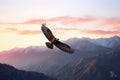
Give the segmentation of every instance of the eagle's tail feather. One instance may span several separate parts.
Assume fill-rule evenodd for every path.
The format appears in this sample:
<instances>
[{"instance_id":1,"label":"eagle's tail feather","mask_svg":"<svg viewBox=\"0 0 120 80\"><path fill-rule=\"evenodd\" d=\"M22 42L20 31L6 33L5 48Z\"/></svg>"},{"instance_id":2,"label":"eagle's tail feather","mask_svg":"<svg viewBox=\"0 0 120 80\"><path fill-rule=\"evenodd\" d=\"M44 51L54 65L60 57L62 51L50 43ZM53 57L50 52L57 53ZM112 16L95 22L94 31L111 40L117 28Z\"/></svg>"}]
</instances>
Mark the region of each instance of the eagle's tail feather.
<instances>
[{"instance_id":1,"label":"eagle's tail feather","mask_svg":"<svg viewBox=\"0 0 120 80\"><path fill-rule=\"evenodd\" d=\"M46 46L51 49L53 49L53 44L52 44L48 42L46 42Z\"/></svg>"}]
</instances>

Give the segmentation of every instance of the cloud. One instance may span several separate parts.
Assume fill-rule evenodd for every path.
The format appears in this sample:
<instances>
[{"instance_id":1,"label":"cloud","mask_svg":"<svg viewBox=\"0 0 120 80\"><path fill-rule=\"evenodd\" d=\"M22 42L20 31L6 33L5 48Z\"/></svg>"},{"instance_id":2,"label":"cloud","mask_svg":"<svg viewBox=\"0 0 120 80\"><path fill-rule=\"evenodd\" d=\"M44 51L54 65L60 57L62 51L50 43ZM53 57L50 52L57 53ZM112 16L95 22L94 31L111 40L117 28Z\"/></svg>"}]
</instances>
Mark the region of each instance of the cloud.
<instances>
[{"instance_id":1,"label":"cloud","mask_svg":"<svg viewBox=\"0 0 120 80\"><path fill-rule=\"evenodd\" d=\"M18 32L23 35L28 35L37 34L41 34L41 32L36 30L37 31L28 30L25 30Z\"/></svg>"},{"instance_id":2,"label":"cloud","mask_svg":"<svg viewBox=\"0 0 120 80\"><path fill-rule=\"evenodd\" d=\"M64 25L70 25L83 23L88 22L95 20L95 18L93 17L82 17L84 18L80 17L76 17L64 16L60 16L62 17L58 17L49 19L34 19L28 20L22 23L23 24L43 24L41 23L53 24L58 23Z\"/></svg>"},{"instance_id":3,"label":"cloud","mask_svg":"<svg viewBox=\"0 0 120 80\"><path fill-rule=\"evenodd\" d=\"M31 19L21 22L12 23L8 22L0 22L0 24L37 24L48 23L46 24L51 23L56 23L54 22L59 23L64 25L71 24L76 24L80 23L78 24L89 22L95 22L101 20L100 25L100 26L107 25L120 25L120 20L115 18L100 18L92 16L81 17L77 17L65 16L62 16L53 18L45 19L41 19L43 18L37 19Z\"/></svg>"},{"instance_id":4,"label":"cloud","mask_svg":"<svg viewBox=\"0 0 120 80\"><path fill-rule=\"evenodd\" d=\"M66 25L77 25L75 24L80 25L82 23L84 23L93 21L97 20L93 17L64 17L62 21L61 20L61 24Z\"/></svg>"},{"instance_id":5,"label":"cloud","mask_svg":"<svg viewBox=\"0 0 120 80\"><path fill-rule=\"evenodd\" d=\"M31 24L39 24L46 23L47 25L50 24L54 25L55 24L59 24L65 26L79 26L83 24L87 25L85 24L90 23L92 25L93 24L97 24L96 27L98 26L103 27L101 26L105 27L108 26L112 26L113 28L120 27L120 20L115 18L100 18L92 16L82 17L78 17L64 16L59 16L61 17L57 17L48 19L31 19L21 22L12 23L6 22L5 23L1 22L0 24L14 24L14 25L18 24L22 24L26 25ZM88 28L90 25L88 26L87 24Z\"/></svg>"},{"instance_id":6,"label":"cloud","mask_svg":"<svg viewBox=\"0 0 120 80\"><path fill-rule=\"evenodd\" d=\"M28 20L20 24L41 24L46 22L48 20L40 19L30 19L32 20Z\"/></svg>"},{"instance_id":7,"label":"cloud","mask_svg":"<svg viewBox=\"0 0 120 80\"><path fill-rule=\"evenodd\" d=\"M10 31L14 31L15 32L20 31L16 28L11 28L7 27L9 28L5 28L5 30Z\"/></svg>"},{"instance_id":8,"label":"cloud","mask_svg":"<svg viewBox=\"0 0 120 80\"><path fill-rule=\"evenodd\" d=\"M53 28L56 30L80 30L77 28Z\"/></svg>"},{"instance_id":9,"label":"cloud","mask_svg":"<svg viewBox=\"0 0 120 80\"><path fill-rule=\"evenodd\" d=\"M102 27L103 28L107 28L113 30L120 30L120 19L115 18L117 19L113 18L115 19L110 18L112 19L103 19L102 18L101 23L100 22L98 26Z\"/></svg>"},{"instance_id":10,"label":"cloud","mask_svg":"<svg viewBox=\"0 0 120 80\"><path fill-rule=\"evenodd\" d=\"M44 23L51 24L57 23L65 25L71 24L75 24L87 22L94 21L95 19L95 17L89 17L91 16L85 17L78 17L64 16L59 16L61 17L57 17L48 19L30 19L23 22L11 23L8 22L7 24L40 24ZM3 22L3 24L4 24L4 23Z\"/></svg>"},{"instance_id":11,"label":"cloud","mask_svg":"<svg viewBox=\"0 0 120 80\"><path fill-rule=\"evenodd\" d=\"M35 30L22 30L15 28L5 28L6 31L15 32L22 35L30 35L41 34L41 31Z\"/></svg>"},{"instance_id":12,"label":"cloud","mask_svg":"<svg viewBox=\"0 0 120 80\"><path fill-rule=\"evenodd\" d=\"M109 25L118 26L119 25L120 27L120 20L118 19L112 18L114 19L104 19L102 23L100 24L103 25Z\"/></svg>"},{"instance_id":13,"label":"cloud","mask_svg":"<svg viewBox=\"0 0 120 80\"><path fill-rule=\"evenodd\" d=\"M83 30L82 32L89 34L102 35L120 35L120 30L111 31L99 30Z\"/></svg>"},{"instance_id":14,"label":"cloud","mask_svg":"<svg viewBox=\"0 0 120 80\"><path fill-rule=\"evenodd\" d=\"M48 27L52 27L55 31L58 30L64 30L79 31L83 30L82 32L90 34L101 35L107 35L120 34L120 19L114 18L100 18L92 16L82 17L77 17L65 16L61 16L59 17L47 19L30 19L23 22L11 23L8 24L12 24L18 24L18 27L20 23L20 26L25 26L25 28L24 28L25 30L17 29L17 27L15 28L8 28L7 30L16 32L22 35L40 34L41 32L38 30L36 29L39 29L40 26L38 24L46 23ZM29 30L29 28L32 28L37 30ZM13 25L15 26L17 25ZM38 26L35 26L36 25Z\"/></svg>"}]
</instances>

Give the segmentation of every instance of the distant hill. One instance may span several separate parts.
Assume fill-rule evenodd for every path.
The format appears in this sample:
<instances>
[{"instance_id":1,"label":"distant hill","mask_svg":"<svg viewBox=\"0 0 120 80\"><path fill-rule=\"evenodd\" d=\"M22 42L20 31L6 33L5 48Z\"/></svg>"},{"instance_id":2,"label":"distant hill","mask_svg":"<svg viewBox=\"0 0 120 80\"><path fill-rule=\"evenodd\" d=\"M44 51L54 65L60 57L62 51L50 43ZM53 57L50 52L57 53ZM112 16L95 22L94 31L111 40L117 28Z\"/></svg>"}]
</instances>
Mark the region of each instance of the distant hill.
<instances>
[{"instance_id":1,"label":"distant hill","mask_svg":"<svg viewBox=\"0 0 120 80\"><path fill-rule=\"evenodd\" d=\"M54 79L53 79L41 73L27 71L19 70L11 66L6 64L1 64L0 62L0 80L56 80Z\"/></svg>"}]
</instances>

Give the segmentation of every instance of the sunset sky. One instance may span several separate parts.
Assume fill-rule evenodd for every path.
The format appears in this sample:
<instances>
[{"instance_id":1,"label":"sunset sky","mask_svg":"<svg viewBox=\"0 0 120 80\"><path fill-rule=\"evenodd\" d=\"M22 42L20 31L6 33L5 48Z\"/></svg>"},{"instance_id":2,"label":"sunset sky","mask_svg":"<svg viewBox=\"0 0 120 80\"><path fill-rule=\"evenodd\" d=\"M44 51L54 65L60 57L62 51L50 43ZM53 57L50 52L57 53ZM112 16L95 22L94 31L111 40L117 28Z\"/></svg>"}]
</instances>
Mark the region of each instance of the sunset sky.
<instances>
[{"instance_id":1,"label":"sunset sky","mask_svg":"<svg viewBox=\"0 0 120 80\"><path fill-rule=\"evenodd\" d=\"M60 40L66 40L70 38L79 37L77 38L86 37L95 38L106 37L110 37L116 35L120 36L120 0L0 0L0 51L7 50L18 47L37 46L45 46L44 42L47 41L47 40L41 31L41 24L46 22L46 26L50 28L53 32L57 38L60 38Z\"/></svg>"}]
</instances>

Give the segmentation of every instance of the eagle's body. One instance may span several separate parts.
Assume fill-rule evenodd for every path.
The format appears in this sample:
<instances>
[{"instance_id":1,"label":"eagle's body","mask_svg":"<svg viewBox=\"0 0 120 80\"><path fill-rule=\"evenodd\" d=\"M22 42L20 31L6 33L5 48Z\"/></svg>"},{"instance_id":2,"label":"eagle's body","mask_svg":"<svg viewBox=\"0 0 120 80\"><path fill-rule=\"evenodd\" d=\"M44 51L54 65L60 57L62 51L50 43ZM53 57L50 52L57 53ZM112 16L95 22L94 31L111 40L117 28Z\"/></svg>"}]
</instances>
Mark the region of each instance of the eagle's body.
<instances>
[{"instance_id":1,"label":"eagle's body","mask_svg":"<svg viewBox=\"0 0 120 80\"><path fill-rule=\"evenodd\" d=\"M73 49L69 46L66 44L59 41L59 39L55 38L50 29L48 28L43 24L41 27L41 29L44 34L50 42L46 42L46 46L51 49L53 49L53 44L60 49L64 51L69 53L73 53Z\"/></svg>"}]
</instances>

